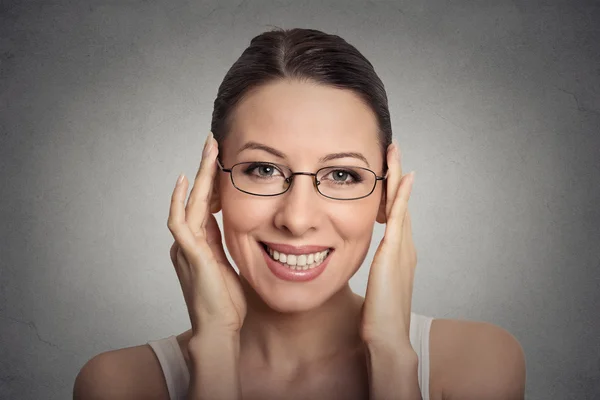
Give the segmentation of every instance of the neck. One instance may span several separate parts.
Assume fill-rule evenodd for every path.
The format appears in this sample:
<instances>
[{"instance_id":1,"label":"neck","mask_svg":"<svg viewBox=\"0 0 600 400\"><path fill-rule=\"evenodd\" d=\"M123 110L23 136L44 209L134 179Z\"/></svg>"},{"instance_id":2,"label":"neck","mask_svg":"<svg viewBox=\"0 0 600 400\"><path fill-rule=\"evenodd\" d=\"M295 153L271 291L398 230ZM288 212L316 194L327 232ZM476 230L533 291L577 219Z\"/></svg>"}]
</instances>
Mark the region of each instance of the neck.
<instances>
[{"instance_id":1,"label":"neck","mask_svg":"<svg viewBox=\"0 0 600 400\"><path fill-rule=\"evenodd\" d=\"M355 352L363 348L359 334L359 327L363 298L353 293L348 284L335 294L318 308L296 313L280 313L269 307L242 277L242 281L247 301L247 313L240 335L242 358L265 367L293 373L299 370L312 367Z\"/></svg>"}]
</instances>

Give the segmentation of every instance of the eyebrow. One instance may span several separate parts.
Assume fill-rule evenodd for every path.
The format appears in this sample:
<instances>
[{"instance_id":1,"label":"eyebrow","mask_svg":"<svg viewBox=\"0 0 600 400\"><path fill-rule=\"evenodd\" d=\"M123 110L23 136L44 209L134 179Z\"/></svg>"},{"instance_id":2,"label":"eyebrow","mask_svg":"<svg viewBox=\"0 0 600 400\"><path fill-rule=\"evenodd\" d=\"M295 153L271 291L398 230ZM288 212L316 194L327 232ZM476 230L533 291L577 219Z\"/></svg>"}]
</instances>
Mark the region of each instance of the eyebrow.
<instances>
[{"instance_id":1,"label":"eyebrow","mask_svg":"<svg viewBox=\"0 0 600 400\"><path fill-rule=\"evenodd\" d=\"M286 159L286 156L281 152L269 146L255 142L249 141L240 148L238 154L245 150L253 149L254 150L261 150L269 153L277 157L282 159ZM361 153L355 152L340 152L338 153L332 153L320 158L319 162L322 163L336 159L347 158L355 158L363 161L366 165L370 167L370 165L366 158Z\"/></svg>"}]
</instances>

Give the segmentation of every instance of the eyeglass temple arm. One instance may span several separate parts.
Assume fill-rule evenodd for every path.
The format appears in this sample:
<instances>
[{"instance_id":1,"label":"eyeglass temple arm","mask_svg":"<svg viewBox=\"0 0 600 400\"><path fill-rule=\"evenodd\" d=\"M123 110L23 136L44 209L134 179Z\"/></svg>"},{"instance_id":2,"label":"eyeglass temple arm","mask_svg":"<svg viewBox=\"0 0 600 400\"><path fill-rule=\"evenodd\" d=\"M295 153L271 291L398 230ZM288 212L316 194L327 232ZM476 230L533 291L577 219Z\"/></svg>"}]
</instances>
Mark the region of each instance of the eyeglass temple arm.
<instances>
[{"instance_id":1,"label":"eyeglass temple arm","mask_svg":"<svg viewBox=\"0 0 600 400\"><path fill-rule=\"evenodd\" d=\"M220 161L218 157L217 156L216 160L219 167L222 171L227 172L231 172L231 169L228 169L224 168Z\"/></svg>"}]
</instances>

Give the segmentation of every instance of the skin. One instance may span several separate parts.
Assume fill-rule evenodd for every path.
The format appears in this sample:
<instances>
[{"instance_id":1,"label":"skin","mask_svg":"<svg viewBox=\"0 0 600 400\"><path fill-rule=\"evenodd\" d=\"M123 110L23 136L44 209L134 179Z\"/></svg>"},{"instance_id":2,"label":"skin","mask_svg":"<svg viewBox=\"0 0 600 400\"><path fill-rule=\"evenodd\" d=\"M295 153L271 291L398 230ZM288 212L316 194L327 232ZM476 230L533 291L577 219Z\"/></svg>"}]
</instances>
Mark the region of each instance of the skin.
<instances>
[{"instance_id":1,"label":"skin","mask_svg":"<svg viewBox=\"0 0 600 400\"><path fill-rule=\"evenodd\" d=\"M348 282L361 265L369 248L376 218L385 221L385 191L380 183L369 197L352 201L335 201L319 195L309 177L297 177L291 189L284 195L273 197L250 196L235 189L225 175L219 175L218 188L213 195L221 203L213 205L213 211L222 208L226 244L240 271L248 305L248 311L241 332L241 367L260 366L267 376L283 381L293 381L295 377L326 364L336 357L346 360L349 353L356 358L362 357L360 331L362 298L352 293ZM314 84L282 81L264 87L247 98L236 111L230 133L223 145L222 161L226 166L245 161L263 160L287 165L294 171L315 171L320 167L334 165L351 165L372 168L381 177L382 156L378 140L376 119L371 110L354 94ZM313 244L335 248L335 254L323 274L314 280L300 284L280 280L266 268L259 246L260 240L298 245ZM364 155L368 163L355 158L348 157L321 164L319 158L331 153L359 151ZM284 157L279 157L260 149L238 150L247 142L255 142L275 147ZM395 186L398 182L395 169L390 178ZM364 371L357 368L355 373L364 376ZM253 377L249 377L248 383L258 381ZM366 366L362 359L358 364Z\"/></svg>"},{"instance_id":2,"label":"skin","mask_svg":"<svg viewBox=\"0 0 600 400\"><path fill-rule=\"evenodd\" d=\"M187 203L188 180L182 176L173 192L167 225L175 240L170 252L193 328L176 336L190 373L189 398L258 399L420 399L415 352L411 348L409 338L412 287L417 258L413 242L408 204L414 178L402 173L398 148L392 144L385 155L381 154L374 114L351 92L306 82L279 81L255 90L240 103L227 138L219 147L210 135ZM524 399L525 386L525 361L522 347L510 333L490 323L435 318L430 331L430 399ZM379 182L370 197L348 202L332 201L318 194L308 176L297 176L289 192L278 197L264 198L244 194L233 187L226 173L219 172L215 160L220 150L225 168L239 161L265 160L287 165L294 171L315 172L321 165L318 160L324 155L344 151L361 152L378 176L384 155L389 168L386 183ZM148 344L101 353L85 363L74 384L74 399L163 399L169 397L160 366ZM292 283L276 279L267 268L256 241L261 240L297 245L314 244L335 247L335 252L324 273L312 282ZM370 267L366 298L353 294L347 282L365 259L375 222L386 223L385 233ZM237 274L225 255L220 230L212 213L223 212L225 242L241 274ZM237 151L249 140L277 148L284 160L260 150ZM346 158L328 163L363 166L362 161Z\"/></svg>"},{"instance_id":3,"label":"skin","mask_svg":"<svg viewBox=\"0 0 600 400\"><path fill-rule=\"evenodd\" d=\"M289 398L311 395L325 397L343 393L344 398L420 398L416 374L416 357L409 340L412 287L417 259L412 237L408 203L414 177L402 174L397 146L392 145L384 156L378 143L377 125L374 113L352 92L306 82L281 80L252 91L237 107L229 134L219 148L211 137L207 140L202 163L186 205L185 200L188 184L185 176L174 190L168 225L175 239L171 255L182 286L192 325L186 355L192 370L192 392L200 396L217 379L229 379L228 392L220 394L225 397L262 398L284 394ZM352 201L334 201L318 194L311 178L298 175L288 193L274 197L256 197L238 191L225 174L217 170L215 160L219 151L225 168L242 161L268 161L286 165L294 171L313 172L325 165L352 165L370 167L380 176L383 157L387 158L389 172L385 186L379 183L370 197ZM516 345L500 336L476 348L469 347L472 339L482 337L483 329L465 330L463 337L470 340L460 348L451 323L433 321L431 338L432 398L443 398L442 394L468 397L470 389L478 395L485 394L486 374L480 383L465 386L438 378L451 369L463 380L483 367L475 362L461 370L451 364L478 352L479 360L505 353ZM296 245L312 244L332 247L336 250L325 271L316 280L301 283L279 280L267 268L260 249L259 240ZM351 292L348 281L362 264L369 247L375 222L386 223L386 230L370 269L366 300ZM505 387L514 399L524 385L524 374L517 373L511 380L493 385L495 395L502 394ZM223 212L224 237L227 247L240 272L239 277L225 256L218 227L212 213ZM318 160L325 155L345 151L362 153L368 164L355 158L345 158L322 164ZM281 157L259 149L240 151L241 146L251 141L277 149ZM513 350L505 365L521 367L522 353ZM488 376L499 377L496 367Z\"/></svg>"}]
</instances>

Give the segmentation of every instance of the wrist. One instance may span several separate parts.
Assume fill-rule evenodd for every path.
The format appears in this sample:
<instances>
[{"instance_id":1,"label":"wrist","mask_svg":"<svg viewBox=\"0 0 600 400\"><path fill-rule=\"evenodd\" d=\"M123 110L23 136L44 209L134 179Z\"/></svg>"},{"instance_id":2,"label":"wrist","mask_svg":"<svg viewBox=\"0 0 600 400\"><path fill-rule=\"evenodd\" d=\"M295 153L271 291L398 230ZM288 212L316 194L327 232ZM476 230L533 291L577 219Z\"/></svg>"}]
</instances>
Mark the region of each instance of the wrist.
<instances>
[{"instance_id":1,"label":"wrist","mask_svg":"<svg viewBox=\"0 0 600 400\"><path fill-rule=\"evenodd\" d=\"M219 330L205 329L191 336L188 343L188 347L191 348L201 346L208 344L218 345L220 344L225 345L229 345L239 343L240 337L240 333Z\"/></svg>"},{"instance_id":2,"label":"wrist","mask_svg":"<svg viewBox=\"0 0 600 400\"><path fill-rule=\"evenodd\" d=\"M194 343L213 342L215 341L220 342L234 342L239 341L240 336L239 332L230 331L226 330L209 328L206 328L199 331L191 336L189 342L190 344Z\"/></svg>"},{"instance_id":3,"label":"wrist","mask_svg":"<svg viewBox=\"0 0 600 400\"><path fill-rule=\"evenodd\" d=\"M383 343L365 343L370 363L375 363L398 367L403 366L411 367L418 364L418 355L409 343L408 345L405 344L395 345Z\"/></svg>"},{"instance_id":4,"label":"wrist","mask_svg":"<svg viewBox=\"0 0 600 400\"><path fill-rule=\"evenodd\" d=\"M417 353L411 348L404 346L390 346L379 344L375 345L367 345L367 358L369 375L370 399L379 400L389 400L393 399L412 400L421 399L421 395L418 380L418 368L419 362Z\"/></svg>"},{"instance_id":5,"label":"wrist","mask_svg":"<svg viewBox=\"0 0 600 400\"><path fill-rule=\"evenodd\" d=\"M411 344L409 338L393 338L395 339L378 337L377 339L365 340L364 343L369 352L379 355L384 355L386 354L395 358L400 356L409 357L412 355L417 358L416 353Z\"/></svg>"}]
</instances>

